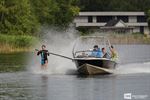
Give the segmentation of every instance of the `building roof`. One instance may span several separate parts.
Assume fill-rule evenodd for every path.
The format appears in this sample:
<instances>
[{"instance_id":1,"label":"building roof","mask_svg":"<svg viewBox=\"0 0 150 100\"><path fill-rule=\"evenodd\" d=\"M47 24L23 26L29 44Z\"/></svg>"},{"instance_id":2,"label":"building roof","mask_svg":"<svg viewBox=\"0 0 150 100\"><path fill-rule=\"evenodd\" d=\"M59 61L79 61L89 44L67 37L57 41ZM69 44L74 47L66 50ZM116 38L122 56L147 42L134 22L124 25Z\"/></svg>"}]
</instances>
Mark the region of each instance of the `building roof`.
<instances>
[{"instance_id":1,"label":"building roof","mask_svg":"<svg viewBox=\"0 0 150 100\"><path fill-rule=\"evenodd\" d=\"M109 21L105 24L105 27L113 27L111 26L118 27L126 27L127 26L122 20L118 20L114 19Z\"/></svg>"},{"instance_id":2,"label":"building roof","mask_svg":"<svg viewBox=\"0 0 150 100\"><path fill-rule=\"evenodd\" d=\"M112 20L108 21L105 25L106 26L114 26L120 21L118 20Z\"/></svg>"},{"instance_id":3,"label":"building roof","mask_svg":"<svg viewBox=\"0 0 150 100\"><path fill-rule=\"evenodd\" d=\"M126 11L122 12L118 12L111 11L107 12L79 12L79 16L143 16L146 14L143 12L128 12Z\"/></svg>"}]
</instances>

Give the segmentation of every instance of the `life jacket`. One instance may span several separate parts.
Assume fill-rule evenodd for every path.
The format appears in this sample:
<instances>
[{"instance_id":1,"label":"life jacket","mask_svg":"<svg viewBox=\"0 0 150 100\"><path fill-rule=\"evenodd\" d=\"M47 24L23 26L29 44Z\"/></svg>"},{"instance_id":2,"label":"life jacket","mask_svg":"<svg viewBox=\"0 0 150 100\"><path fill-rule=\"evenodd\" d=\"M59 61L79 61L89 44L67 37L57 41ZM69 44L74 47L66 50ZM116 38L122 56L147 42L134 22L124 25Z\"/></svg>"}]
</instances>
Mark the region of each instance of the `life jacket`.
<instances>
[{"instance_id":1,"label":"life jacket","mask_svg":"<svg viewBox=\"0 0 150 100\"><path fill-rule=\"evenodd\" d=\"M98 58L102 57L102 53L100 49L99 47L97 51L92 51L92 54L91 55Z\"/></svg>"},{"instance_id":2,"label":"life jacket","mask_svg":"<svg viewBox=\"0 0 150 100\"><path fill-rule=\"evenodd\" d=\"M118 55L116 51L113 51L111 56L111 60L116 61L118 60Z\"/></svg>"}]
</instances>

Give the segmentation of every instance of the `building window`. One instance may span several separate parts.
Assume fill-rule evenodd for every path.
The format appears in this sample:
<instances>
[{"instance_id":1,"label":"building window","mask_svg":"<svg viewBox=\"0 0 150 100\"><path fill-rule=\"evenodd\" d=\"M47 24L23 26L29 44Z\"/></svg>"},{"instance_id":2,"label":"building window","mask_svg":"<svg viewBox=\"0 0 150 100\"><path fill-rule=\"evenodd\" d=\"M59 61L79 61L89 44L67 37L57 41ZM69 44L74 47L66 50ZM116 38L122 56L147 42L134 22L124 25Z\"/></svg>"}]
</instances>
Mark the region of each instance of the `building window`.
<instances>
[{"instance_id":1,"label":"building window","mask_svg":"<svg viewBox=\"0 0 150 100\"><path fill-rule=\"evenodd\" d=\"M137 22L147 22L147 20L146 16L137 16Z\"/></svg>"},{"instance_id":2,"label":"building window","mask_svg":"<svg viewBox=\"0 0 150 100\"><path fill-rule=\"evenodd\" d=\"M88 22L91 23L93 22L93 17L92 16L88 16Z\"/></svg>"},{"instance_id":3,"label":"building window","mask_svg":"<svg viewBox=\"0 0 150 100\"><path fill-rule=\"evenodd\" d=\"M129 19L128 20L128 16L117 16L118 21L119 20L123 20L122 21L127 23Z\"/></svg>"},{"instance_id":4,"label":"building window","mask_svg":"<svg viewBox=\"0 0 150 100\"><path fill-rule=\"evenodd\" d=\"M98 23L99 22L107 22L113 19L113 17L111 16L98 16L96 18Z\"/></svg>"}]
</instances>

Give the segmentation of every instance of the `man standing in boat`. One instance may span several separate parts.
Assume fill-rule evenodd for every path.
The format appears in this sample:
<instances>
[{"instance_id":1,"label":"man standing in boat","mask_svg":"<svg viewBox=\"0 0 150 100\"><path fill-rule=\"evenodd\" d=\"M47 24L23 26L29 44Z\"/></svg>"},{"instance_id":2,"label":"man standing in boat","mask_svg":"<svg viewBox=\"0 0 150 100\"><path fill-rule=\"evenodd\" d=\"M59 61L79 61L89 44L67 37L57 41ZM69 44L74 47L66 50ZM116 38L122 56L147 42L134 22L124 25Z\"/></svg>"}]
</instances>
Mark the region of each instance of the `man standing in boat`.
<instances>
[{"instance_id":1,"label":"man standing in boat","mask_svg":"<svg viewBox=\"0 0 150 100\"><path fill-rule=\"evenodd\" d=\"M48 57L46 57L50 55L49 54L48 50L46 50L46 46L44 45L42 45L42 50L39 50L37 53L38 56L41 55L41 67L42 69L46 69L48 64Z\"/></svg>"},{"instance_id":2,"label":"man standing in boat","mask_svg":"<svg viewBox=\"0 0 150 100\"><path fill-rule=\"evenodd\" d=\"M110 48L111 58L113 61L117 61L118 60L118 56L117 51L113 48L115 47L111 45Z\"/></svg>"}]
</instances>

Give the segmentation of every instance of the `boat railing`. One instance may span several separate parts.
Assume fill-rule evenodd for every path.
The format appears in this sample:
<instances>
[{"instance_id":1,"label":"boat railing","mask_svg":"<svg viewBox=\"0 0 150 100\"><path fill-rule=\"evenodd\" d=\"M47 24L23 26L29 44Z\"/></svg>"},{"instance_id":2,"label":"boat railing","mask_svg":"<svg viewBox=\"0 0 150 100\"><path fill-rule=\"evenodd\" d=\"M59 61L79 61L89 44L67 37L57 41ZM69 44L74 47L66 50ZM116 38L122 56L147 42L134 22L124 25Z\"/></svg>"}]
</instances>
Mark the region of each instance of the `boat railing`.
<instances>
[{"instance_id":1,"label":"boat railing","mask_svg":"<svg viewBox=\"0 0 150 100\"><path fill-rule=\"evenodd\" d=\"M99 41L98 45L102 45L101 44L104 46L102 47L110 47L110 43L107 37L103 36L82 36L80 37L75 41L72 52L74 58L75 56L76 58L76 54L80 52L83 52L83 51L77 51L76 47L78 46L76 45L81 43L78 41L81 41L85 39L85 40L88 39L86 40L90 39L92 39L96 40L94 39L102 40L102 43L100 44L100 43ZM90 52L93 50L84 50L85 53L86 52Z\"/></svg>"},{"instance_id":2,"label":"boat railing","mask_svg":"<svg viewBox=\"0 0 150 100\"><path fill-rule=\"evenodd\" d=\"M92 55L93 50L85 50L83 51L76 51L74 55L74 58L103 58L101 57L96 57Z\"/></svg>"},{"instance_id":3,"label":"boat railing","mask_svg":"<svg viewBox=\"0 0 150 100\"><path fill-rule=\"evenodd\" d=\"M75 57L85 57L89 55L90 52L91 54L92 50L83 50L81 51L77 51L74 53Z\"/></svg>"}]
</instances>

